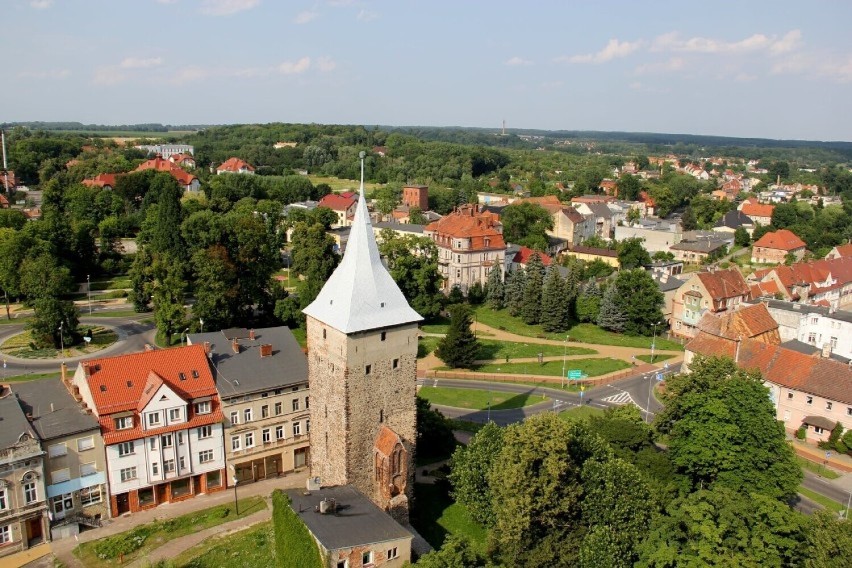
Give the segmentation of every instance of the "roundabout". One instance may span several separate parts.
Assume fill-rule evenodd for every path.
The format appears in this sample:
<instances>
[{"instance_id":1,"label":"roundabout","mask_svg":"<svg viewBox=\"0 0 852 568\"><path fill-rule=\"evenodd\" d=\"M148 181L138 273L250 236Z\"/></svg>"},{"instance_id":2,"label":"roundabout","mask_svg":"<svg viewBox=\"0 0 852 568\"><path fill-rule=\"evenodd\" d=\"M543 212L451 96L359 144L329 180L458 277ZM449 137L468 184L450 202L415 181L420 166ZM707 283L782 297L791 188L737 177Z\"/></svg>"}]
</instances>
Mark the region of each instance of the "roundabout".
<instances>
[{"instance_id":1,"label":"roundabout","mask_svg":"<svg viewBox=\"0 0 852 568\"><path fill-rule=\"evenodd\" d=\"M80 326L81 339L75 344L62 346L59 350L53 346L41 348L34 345L30 331L26 330L11 336L0 344L0 354L4 357L14 357L24 359L63 359L88 356L94 354L115 344L118 339L118 334L111 326L103 325L91 325L89 326Z\"/></svg>"}]
</instances>

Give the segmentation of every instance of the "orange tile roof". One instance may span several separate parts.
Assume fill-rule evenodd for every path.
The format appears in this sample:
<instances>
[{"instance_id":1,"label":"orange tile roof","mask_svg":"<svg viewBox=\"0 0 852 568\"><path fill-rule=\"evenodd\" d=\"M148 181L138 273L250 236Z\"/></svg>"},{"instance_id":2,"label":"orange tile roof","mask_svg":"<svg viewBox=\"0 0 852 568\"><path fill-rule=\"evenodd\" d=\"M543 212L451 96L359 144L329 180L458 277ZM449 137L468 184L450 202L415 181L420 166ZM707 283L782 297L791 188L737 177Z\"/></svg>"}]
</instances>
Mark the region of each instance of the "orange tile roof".
<instances>
[{"instance_id":1,"label":"orange tile roof","mask_svg":"<svg viewBox=\"0 0 852 568\"><path fill-rule=\"evenodd\" d=\"M772 336L780 343L780 338L777 333L770 333L778 330L778 323L774 320L765 304L758 303L734 311L721 314L707 312L698 323L698 329L714 335L731 339L742 338L753 338L761 336Z\"/></svg>"},{"instance_id":2,"label":"orange tile roof","mask_svg":"<svg viewBox=\"0 0 852 568\"><path fill-rule=\"evenodd\" d=\"M236 173L243 169L246 169L250 171L254 171L256 169L246 162L236 157L231 157L223 163L217 168L217 172L222 171Z\"/></svg>"},{"instance_id":3,"label":"orange tile roof","mask_svg":"<svg viewBox=\"0 0 852 568\"><path fill-rule=\"evenodd\" d=\"M522 199L517 201L519 203L532 203L540 206L552 214L558 211L564 207L561 201L554 194L541 197L531 197Z\"/></svg>"},{"instance_id":4,"label":"orange tile roof","mask_svg":"<svg viewBox=\"0 0 852 568\"><path fill-rule=\"evenodd\" d=\"M375 449L379 451L379 453L386 457L390 457L397 444L403 444L399 435L385 425L383 425L380 430L375 443Z\"/></svg>"},{"instance_id":5,"label":"orange tile roof","mask_svg":"<svg viewBox=\"0 0 852 568\"><path fill-rule=\"evenodd\" d=\"M753 283L749 285L751 294L751 299L756 299L765 296L774 296L781 291L780 290L775 280L768 280L770 281Z\"/></svg>"},{"instance_id":6,"label":"orange tile roof","mask_svg":"<svg viewBox=\"0 0 852 568\"><path fill-rule=\"evenodd\" d=\"M835 248L839 257L852 257L852 243L846 244L836 246Z\"/></svg>"},{"instance_id":7,"label":"orange tile roof","mask_svg":"<svg viewBox=\"0 0 852 568\"><path fill-rule=\"evenodd\" d=\"M750 291L742 275L736 268L725 270L716 270L712 272L701 272L696 275L714 300L718 300L748 295Z\"/></svg>"},{"instance_id":8,"label":"orange tile roof","mask_svg":"<svg viewBox=\"0 0 852 568\"><path fill-rule=\"evenodd\" d=\"M134 171L138 172L152 169L158 171L167 172L183 186L188 186L196 179L195 176L186 172L168 160L164 159L158 154L154 159L148 160L137 167Z\"/></svg>"},{"instance_id":9,"label":"orange tile roof","mask_svg":"<svg viewBox=\"0 0 852 568\"><path fill-rule=\"evenodd\" d=\"M318 203L318 206L328 208L337 211L346 211L355 205L357 201L356 198L339 194L332 193L322 197Z\"/></svg>"},{"instance_id":10,"label":"orange tile roof","mask_svg":"<svg viewBox=\"0 0 852 568\"><path fill-rule=\"evenodd\" d=\"M105 173L97 175L93 178L82 180L81 184L91 187L104 187L106 186L115 187L117 176L120 174Z\"/></svg>"},{"instance_id":11,"label":"orange tile roof","mask_svg":"<svg viewBox=\"0 0 852 568\"><path fill-rule=\"evenodd\" d=\"M852 282L852 256L826 260L824 259L814 261L795 263L789 266L781 265L773 268L763 269L755 272L752 277L757 280L770 279L773 272L790 294L794 285L801 284L809 284L811 288L808 294L813 295ZM824 286L818 286L828 281L829 277L837 283Z\"/></svg>"},{"instance_id":12,"label":"orange tile roof","mask_svg":"<svg viewBox=\"0 0 852 568\"><path fill-rule=\"evenodd\" d=\"M747 200L743 204L741 208L742 213L749 216L764 217L771 218L774 210L774 205L754 203Z\"/></svg>"},{"instance_id":13,"label":"orange tile roof","mask_svg":"<svg viewBox=\"0 0 852 568\"><path fill-rule=\"evenodd\" d=\"M753 246L781 250L790 251L806 247L806 243L799 238L796 234L786 229L780 229L780 230L764 234L759 240L755 242Z\"/></svg>"},{"instance_id":14,"label":"orange tile roof","mask_svg":"<svg viewBox=\"0 0 852 568\"><path fill-rule=\"evenodd\" d=\"M486 212L478 212L478 208L474 206L463 206L440 219L431 223L425 227L424 231L428 233L436 233L438 237L436 242L440 248L444 239L451 241L455 238L467 238L471 240L470 250L495 250L505 249L505 243L502 234L495 228L498 222L496 215ZM453 248L451 243L442 248ZM485 244L488 238L488 245Z\"/></svg>"},{"instance_id":15,"label":"orange tile roof","mask_svg":"<svg viewBox=\"0 0 852 568\"><path fill-rule=\"evenodd\" d=\"M523 265L526 265L534 254L538 254L544 267L551 265L552 260L551 257L546 254L529 248L525 246L521 246L520 248L513 258L513 262Z\"/></svg>"}]
</instances>

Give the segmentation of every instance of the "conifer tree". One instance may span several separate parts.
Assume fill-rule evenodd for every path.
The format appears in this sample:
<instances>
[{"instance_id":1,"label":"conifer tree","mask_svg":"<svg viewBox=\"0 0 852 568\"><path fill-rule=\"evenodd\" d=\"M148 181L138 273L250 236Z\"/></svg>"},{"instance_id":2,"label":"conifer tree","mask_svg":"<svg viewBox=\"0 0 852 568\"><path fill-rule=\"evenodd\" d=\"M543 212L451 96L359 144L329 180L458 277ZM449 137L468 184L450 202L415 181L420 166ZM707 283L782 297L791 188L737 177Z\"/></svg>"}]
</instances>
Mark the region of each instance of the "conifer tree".
<instances>
[{"instance_id":1,"label":"conifer tree","mask_svg":"<svg viewBox=\"0 0 852 568\"><path fill-rule=\"evenodd\" d=\"M544 276L544 268L538 253L534 253L531 257L527 264L526 273L526 279L523 296L521 312L521 316L524 322L531 325L539 323L541 314L542 292Z\"/></svg>"},{"instance_id":2,"label":"conifer tree","mask_svg":"<svg viewBox=\"0 0 852 568\"><path fill-rule=\"evenodd\" d=\"M446 364L452 368L472 368L478 349L478 342L471 329L471 310L466 304L455 304L449 306L450 320L448 331L444 338L439 341L435 354Z\"/></svg>"},{"instance_id":3,"label":"conifer tree","mask_svg":"<svg viewBox=\"0 0 852 568\"><path fill-rule=\"evenodd\" d=\"M493 309L497 310L501 309L505 306L504 301L504 286L501 268L498 266L493 268L489 274L487 285L487 297L488 305Z\"/></svg>"},{"instance_id":4,"label":"conifer tree","mask_svg":"<svg viewBox=\"0 0 852 568\"><path fill-rule=\"evenodd\" d=\"M627 318L621 307L617 297L618 293L618 289L612 282L604 292L601 301L597 322L599 326L607 330L615 332L620 332L624 331L627 322Z\"/></svg>"},{"instance_id":5,"label":"conifer tree","mask_svg":"<svg viewBox=\"0 0 852 568\"><path fill-rule=\"evenodd\" d=\"M582 266L577 263L572 263L568 265L568 272L564 280L564 286L565 304L567 323L570 324L570 321L576 317L576 304L580 291Z\"/></svg>"},{"instance_id":6,"label":"conifer tree","mask_svg":"<svg viewBox=\"0 0 852 568\"><path fill-rule=\"evenodd\" d=\"M584 284L576 300L575 307L575 311L578 321L596 323L598 318L602 293L595 279L592 279Z\"/></svg>"},{"instance_id":7,"label":"conifer tree","mask_svg":"<svg viewBox=\"0 0 852 568\"><path fill-rule=\"evenodd\" d=\"M504 302L509 311L510 315L515 316L519 316L521 312L526 282L526 276L524 271L520 269L510 272L511 276L506 286L504 287L505 291Z\"/></svg>"},{"instance_id":8,"label":"conifer tree","mask_svg":"<svg viewBox=\"0 0 852 568\"><path fill-rule=\"evenodd\" d=\"M569 321L568 298L565 292L565 282L561 277L558 270L552 265L546 275L542 292L540 322L544 330L548 332L558 332L567 329Z\"/></svg>"}]
</instances>

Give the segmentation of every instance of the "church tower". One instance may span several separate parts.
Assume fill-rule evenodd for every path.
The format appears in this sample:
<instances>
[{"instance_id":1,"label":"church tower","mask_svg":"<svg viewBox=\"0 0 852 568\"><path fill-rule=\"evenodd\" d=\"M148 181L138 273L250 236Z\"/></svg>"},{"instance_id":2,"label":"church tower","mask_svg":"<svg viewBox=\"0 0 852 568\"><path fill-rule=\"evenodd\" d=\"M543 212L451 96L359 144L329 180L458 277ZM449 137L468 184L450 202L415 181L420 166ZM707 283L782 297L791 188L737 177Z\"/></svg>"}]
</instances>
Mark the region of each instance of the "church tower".
<instances>
[{"instance_id":1,"label":"church tower","mask_svg":"<svg viewBox=\"0 0 852 568\"><path fill-rule=\"evenodd\" d=\"M364 196L364 155L362 151L360 193L354 220L343 259L313 302L303 310L307 318L308 369L311 404L311 470L324 486L351 484L399 521L407 524L409 502L413 492L414 457L416 437L416 361L419 315L411 307L381 261Z\"/></svg>"}]
</instances>

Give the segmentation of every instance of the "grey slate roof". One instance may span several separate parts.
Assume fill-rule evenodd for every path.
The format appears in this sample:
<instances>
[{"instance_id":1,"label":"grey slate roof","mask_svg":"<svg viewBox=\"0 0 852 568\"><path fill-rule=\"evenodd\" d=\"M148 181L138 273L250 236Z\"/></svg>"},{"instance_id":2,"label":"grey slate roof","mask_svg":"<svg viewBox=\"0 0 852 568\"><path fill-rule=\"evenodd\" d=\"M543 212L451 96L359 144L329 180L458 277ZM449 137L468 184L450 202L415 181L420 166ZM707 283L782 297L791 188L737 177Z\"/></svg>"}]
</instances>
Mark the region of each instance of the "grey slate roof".
<instances>
[{"instance_id":1,"label":"grey slate roof","mask_svg":"<svg viewBox=\"0 0 852 568\"><path fill-rule=\"evenodd\" d=\"M818 314L825 317L849 323L852 323L852 311L844 310L834 310L828 307L771 299L761 299L760 301L766 304L769 308L778 309L801 314Z\"/></svg>"},{"instance_id":2,"label":"grey slate roof","mask_svg":"<svg viewBox=\"0 0 852 568\"><path fill-rule=\"evenodd\" d=\"M17 396L24 413L32 416L32 426L43 441L99 429L99 424L93 415L85 413L81 405L77 403L59 379L48 379L21 383L13 385L13 391Z\"/></svg>"},{"instance_id":3,"label":"grey slate roof","mask_svg":"<svg viewBox=\"0 0 852 568\"><path fill-rule=\"evenodd\" d=\"M285 491L292 500L291 507L319 542L329 551L413 537L411 533L404 528L352 486L325 487L318 491L312 491L310 495L304 495L304 490L290 489ZM316 511L321 500L325 497L335 499L338 509L336 513L322 514Z\"/></svg>"},{"instance_id":4,"label":"grey slate roof","mask_svg":"<svg viewBox=\"0 0 852 568\"><path fill-rule=\"evenodd\" d=\"M727 241L721 240L699 239L701 240L687 241L685 240L669 247L672 250L682 250L696 252L709 253L729 244Z\"/></svg>"},{"instance_id":5,"label":"grey slate roof","mask_svg":"<svg viewBox=\"0 0 852 568\"><path fill-rule=\"evenodd\" d=\"M685 280L681 280L673 276L663 277L667 275L656 272L649 272L649 273L662 292L666 292L680 288L686 281Z\"/></svg>"},{"instance_id":6,"label":"grey slate roof","mask_svg":"<svg viewBox=\"0 0 852 568\"><path fill-rule=\"evenodd\" d=\"M343 259L323 287L314 301L304 309L303 313L337 330L347 334L418 322L423 319L408 303L401 291L382 263L371 224L364 195L363 174L363 164L362 160L362 177L355 217Z\"/></svg>"},{"instance_id":7,"label":"grey slate roof","mask_svg":"<svg viewBox=\"0 0 852 568\"><path fill-rule=\"evenodd\" d=\"M753 221L741 211L736 209L728 212L715 223L714 227L726 227L735 229L745 225L754 225Z\"/></svg>"},{"instance_id":8,"label":"grey slate roof","mask_svg":"<svg viewBox=\"0 0 852 568\"><path fill-rule=\"evenodd\" d=\"M214 377L219 394L222 398L268 390L272 388L289 386L307 382L308 374L307 359L292 333L286 326L255 329L255 340L249 340L249 330L239 328L213 332L188 334L189 345L210 343L210 360L214 366ZM272 356L260 357L260 346L264 344L272 344ZM234 338L239 339L240 353L233 351L232 342Z\"/></svg>"},{"instance_id":9,"label":"grey slate roof","mask_svg":"<svg viewBox=\"0 0 852 568\"><path fill-rule=\"evenodd\" d=\"M811 344L794 339L781 344L782 347L801 353L817 356L821 356L822 349ZM829 357L842 363L849 363L850 359L847 358L832 352Z\"/></svg>"},{"instance_id":10,"label":"grey slate roof","mask_svg":"<svg viewBox=\"0 0 852 568\"><path fill-rule=\"evenodd\" d=\"M587 206L596 217L611 218L612 216L612 212L606 204L602 203L588 203Z\"/></svg>"},{"instance_id":11,"label":"grey slate roof","mask_svg":"<svg viewBox=\"0 0 852 568\"><path fill-rule=\"evenodd\" d=\"M395 222L381 222L373 224L374 229L380 230L387 228L391 229L395 231L400 231L410 233L414 233L422 235L424 231L425 225L397 223Z\"/></svg>"},{"instance_id":12,"label":"grey slate roof","mask_svg":"<svg viewBox=\"0 0 852 568\"><path fill-rule=\"evenodd\" d=\"M17 444L22 434L27 433L35 439L36 435L26 418L16 397L1 386L0 387L0 394L5 395L0 400L0 449L4 448L8 448Z\"/></svg>"}]
</instances>

